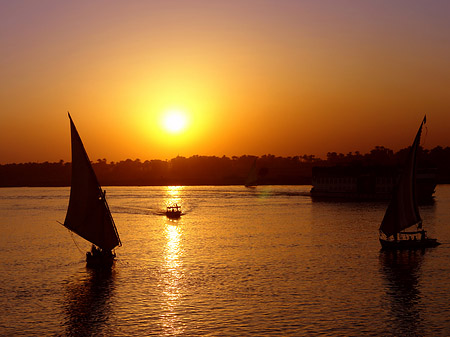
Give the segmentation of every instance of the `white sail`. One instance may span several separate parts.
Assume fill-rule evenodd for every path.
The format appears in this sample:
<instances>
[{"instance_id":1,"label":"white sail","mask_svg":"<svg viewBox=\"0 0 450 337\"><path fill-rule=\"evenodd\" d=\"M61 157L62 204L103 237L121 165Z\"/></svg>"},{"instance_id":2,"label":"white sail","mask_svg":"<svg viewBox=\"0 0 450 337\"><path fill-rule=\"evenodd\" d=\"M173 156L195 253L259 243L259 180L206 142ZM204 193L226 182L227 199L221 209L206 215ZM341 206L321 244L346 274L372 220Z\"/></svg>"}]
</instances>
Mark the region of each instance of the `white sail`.
<instances>
[{"instance_id":1,"label":"white sail","mask_svg":"<svg viewBox=\"0 0 450 337\"><path fill-rule=\"evenodd\" d=\"M71 130L72 164L71 187L69 204L64 224L65 227L104 250L111 250L121 244L116 228L103 192L92 167L89 159L77 130L69 114Z\"/></svg>"},{"instance_id":2,"label":"white sail","mask_svg":"<svg viewBox=\"0 0 450 337\"><path fill-rule=\"evenodd\" d=\"M420 143L420 139L423 125L426 123L426 116L425 116L420 126L408 155L407 161L399 180L398 184L380 226L380 230L387 236L390 236L421 222L421 219L416 200L415 182L416 178L416 161L417 153Z\"/></svg>"}]
</instances>

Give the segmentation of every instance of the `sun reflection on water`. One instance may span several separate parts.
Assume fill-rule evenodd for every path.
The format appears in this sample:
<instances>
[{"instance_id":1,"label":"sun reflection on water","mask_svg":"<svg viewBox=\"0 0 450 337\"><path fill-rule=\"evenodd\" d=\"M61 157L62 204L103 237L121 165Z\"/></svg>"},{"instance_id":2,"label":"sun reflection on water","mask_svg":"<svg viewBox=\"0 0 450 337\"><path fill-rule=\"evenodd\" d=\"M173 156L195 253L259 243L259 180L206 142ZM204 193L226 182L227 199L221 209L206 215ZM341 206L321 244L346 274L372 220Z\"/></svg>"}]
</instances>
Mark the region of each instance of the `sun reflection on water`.
<instances>
[{"instance_id":1,"label":"sun reflection on water","mask_svg":"<svg viewBox=\"0 0 450 337\"><path fill-rule=\"evenodd\" d=\"M172 205L176 203L180 204L182 200L181 196L181 192L183 191L184 186L167 186L166 196L165 201L166 206L168 206Z\"/></svg>"},{"instance_id":2,"label":"sun reflection on water","mask_svg":"<svg viewBox=\"0 0 450 337\"><path fill-rule=\"evenodd\" d=\"M183 267L181 259L182 253L182 246L181 242L182 236L182 227L175 222L169 219L164 219L166 244L164 250L164 256L161 276L162 292L162 315L161 313L162 326L167 335L178 335L183 333L185 329L184 324L181 319L179 310L183 293L182 292ZM168 187L166 201L167 205L176 203L180 204L181 200L179 193L182 187Z\"/></svg>"},{"instance_id":3,"label":"sun reflection on water","mask_svg":"<svg viewBox=\"0 0 450 337\"><path fill-rule=\"evenodd\" d=\"M164 252L164 262L162 275L163 296L162 307L162 325L169 335L176 335L181 333L185 330L180 319L178 310L182 295L181 283L183 276L182 264L180 258L182 252L180 243L181 239L181 227L166 222L165 229L165 235L167 240Z\"/></svg>"}]
</instances>

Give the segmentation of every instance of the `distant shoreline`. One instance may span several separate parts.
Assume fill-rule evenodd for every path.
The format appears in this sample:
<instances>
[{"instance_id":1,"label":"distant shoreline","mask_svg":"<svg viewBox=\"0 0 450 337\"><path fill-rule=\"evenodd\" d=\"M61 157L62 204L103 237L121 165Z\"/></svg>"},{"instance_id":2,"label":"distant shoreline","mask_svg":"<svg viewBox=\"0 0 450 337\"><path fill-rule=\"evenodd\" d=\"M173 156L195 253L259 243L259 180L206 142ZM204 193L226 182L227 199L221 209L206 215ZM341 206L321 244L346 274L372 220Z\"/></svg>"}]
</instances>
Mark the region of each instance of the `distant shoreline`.
<instances>
[{"instance_id":1,"label":"distant shoreline","mask_svg":"<svg viewBox=\"0 0 450 337\"><path fill-rule=\"evenodd\" d=\"M215 186L219 187L226 186L241 186L245 189L250 190L254 188L270 186L313 186L310 184L263 184L248 188L241 184L198 184L196 185L177 184L173 185L101 185L105 189L109 187L169 187L173 186L190 187L211 187ZM52 185L37 185L35 186L0 186L0 188L57 188L61 188L65 187L70 188L70 185L62 185L58 186Z\"/></svg>"},{"instance_id":2,"label":"distant shoreline","mask_svg":"<svg viewBox=\"0 0 450 337\"><path fill-rule=\"evenodd\" d=\"M148 160L144 161L127 159L119 162L108 162L103 158L91 163L99 182L103 186L233 186L244 185L249 176L251 169L256 177L257 185L311 185L313 167L351 166L356 167L370 166L376 170L383 167L396 167L401 168L408 152L408 148L402 149L396 152L382 146L377 146L368 153L362 154L358 152L345 154L333 152L329 152L325 160L317 158L313 155L305 155L290 157L280 157L269 154L261 156L244 155L239 157L193 156L188 158L179 156L170 160ZM71 163L62 161L56 162L8 164L0 164L0 187L61 187L70 186L71 176ZM431 168L435 171L436 183L441 184L450 183L450 147L442 147L438 146L430 150L420 149L418 167Z\"/></svg>"},{"instance_id":3,"label":"distant shoreline","mask_svg":"<svg viewBox=\"0 0 450 337\"><path fill-rule=\"evenodd\" d=\"M211 187L218 186L216 187L233 186L241 186L245 189L251 190L253 188L257 189L258 188L270 186L313 186L310 184L263 184L255 186L251 188L248 188L243 185L233 184L214 184L210 185L206 184L201 184L197 185L101 185L105 189L109 187L170 187L174 186L187 187ZM61 188L65 187L70 188L70 185L53 186L47 185L43 185L41 186L0 186L0 188L6 189L11 188ZM442 185L450 185L450 182L443 182L441 183L437 183L437 186Z\"/></svg>"}]
</instances>

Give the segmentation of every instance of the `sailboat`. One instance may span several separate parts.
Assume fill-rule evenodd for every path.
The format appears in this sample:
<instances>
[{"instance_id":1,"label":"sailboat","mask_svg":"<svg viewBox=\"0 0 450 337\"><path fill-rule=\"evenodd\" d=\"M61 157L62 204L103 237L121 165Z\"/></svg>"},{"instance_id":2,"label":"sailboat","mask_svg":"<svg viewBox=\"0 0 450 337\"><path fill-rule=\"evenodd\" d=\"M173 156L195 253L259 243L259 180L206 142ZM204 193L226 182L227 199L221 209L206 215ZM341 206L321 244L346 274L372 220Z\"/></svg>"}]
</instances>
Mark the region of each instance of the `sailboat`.
<instances>
[{"instance_id":1,"label":"sailboat","mask_svg":"<svg viewBox=\"0 0 450 337\"><path fill-rule=\"evenodd\" d=\"M77 130L69 113L71 133L72 163L71 186L69 203L65 220L63 224L66 228L93 244L91 251L86 253L86 261L88 267L92 267L103 266L107 267L112 265L116 256L114 250L116 246L121 246L119 235L106 200L106 192L102 190L96 176Z\"/></svg>"},{"instance_id":2,"label":"sailboat","mask_svg":"<svg viewBox=\"0 0 450 337\"><path fill-rule=\"evenodd\" d=\"M256 162L256 158L255 158L249 172L245 182L245 187L256 187L257 185L258 176L257 175Z\"/></svg>"},{"instance_id":3,"label":"sailboat","mask_svg":"<svg viewBox=\"0 0 450 337\"><path fill-rule=\"evenodd\" d=\"M418 249L430 247L434 247L440 244L436 239L428 238L422 225L422 221L417 204L415 187L416 181L416 169L417 155L423 126L426 122L426 115L420 126L407 157L406 163L383 219L379 229L380 233L379 239L383 249ZM415 230L403 231L416 225Z\"/></svg>"}]
</instances>

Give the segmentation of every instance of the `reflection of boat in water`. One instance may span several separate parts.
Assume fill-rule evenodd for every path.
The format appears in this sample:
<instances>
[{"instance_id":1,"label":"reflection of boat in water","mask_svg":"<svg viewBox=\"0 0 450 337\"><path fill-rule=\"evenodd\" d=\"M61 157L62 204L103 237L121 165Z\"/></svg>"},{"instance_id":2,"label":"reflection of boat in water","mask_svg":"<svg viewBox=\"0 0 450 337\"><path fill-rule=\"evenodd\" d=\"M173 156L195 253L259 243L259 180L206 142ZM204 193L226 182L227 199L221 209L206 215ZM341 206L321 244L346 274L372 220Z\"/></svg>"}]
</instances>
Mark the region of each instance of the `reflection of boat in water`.
<instances>
[{"instance_id":1,"label":"reflection of boat in water","mask_svg":"<svg viewBox=\"0 0 450 337\"><path fill-rule=\"evenodd\" d=\"M379 259L381 271L386 283L387 293L390 304L390 311L389 316L392 318L391 323L386 328L385 335L394 336L425 336L422 324L423 320L420 316L421 308L420 278L421 272L421 267L424 256L424 251L393 251L381 251Z\"/></svg>"},{"instance_id":2,"label":"reflection of boat in water","mask_svg":"<svg viewBox=\"0 0 450 337\"><path fill-rule=\"evenodd\" d=\"M173 205L175 206L167 206L167 208L165 214L168 218L172 219L176 219L180 218L182 214L181 208L182 207L177 204Z\"/></svg>"},{"instance_id":3,"label":"reflection of boat in water","mask_svg":"<svg viewBox=\"0 0 450 337\"><path fill-rule=\"evenodd\" d=\"M63 225L70 230L93 244L92 251L86 254L87 266L93 267L98 266L112 266L115 257L114 248L121 245L120 239L105 197L106 192L100 186L80 137L69 113L71 132L72 162L71 188L69 203L65 220Z\"/></svg>"},{"instance_id":4,"label":"reflection of boat in water","mask_svg":"<svg viewBox=\"0 0 450 337\"><path fill-rule=\"evenodd\" d=\"M107 331L110 326L111 322L109 322L112 310L111 303L111 299L114 289L114 271L110 269L89 269L82 276L70 281L67 285L67 295L65 301L66 324L67 328L66 335L71 336L99 336L112 335Z\"/></svg>"},{"instance_id":5,"label":"reflection of boat in water","mask_svg":"<svg viewBox=\"0 0 450 337\"><path fill-rule=\"evenodd\" d=\"M417 152L419 147L422 128L426 121L426 117L424 117L410 150L407 159L405 167L401 175L397 186L380 226L380 237L379 239L383 249L418 249L437 246L439 244L436 239L431 239L426 236L426 232L422 227L422 220L419 213L415 189L416 162ZM403 231L411 226L416 226L416 230Z\"/></svg>"}]
</instances>

